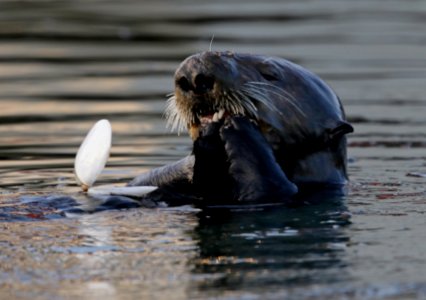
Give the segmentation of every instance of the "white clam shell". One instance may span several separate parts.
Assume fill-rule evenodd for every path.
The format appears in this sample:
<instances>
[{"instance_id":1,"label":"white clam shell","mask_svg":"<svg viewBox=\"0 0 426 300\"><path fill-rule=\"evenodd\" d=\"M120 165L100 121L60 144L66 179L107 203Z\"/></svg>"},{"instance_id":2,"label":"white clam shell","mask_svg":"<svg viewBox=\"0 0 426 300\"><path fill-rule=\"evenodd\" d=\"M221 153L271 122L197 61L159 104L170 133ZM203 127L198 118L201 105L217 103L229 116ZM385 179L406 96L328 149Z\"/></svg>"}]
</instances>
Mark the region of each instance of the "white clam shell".
<instances>
[{"instance_id":1,"label":"white clam shell","mask_svg":"<svg viewBox=\"0 0 426 300\"><path fill-rule=\"evenodd\" d=\"M89 187L93 185L100 173L102 172L109 157L111 146L112 129L109 121L105 119L102 119L93 126L82 143L77 153L74 164L74 169L77 182L82 186L83 190L87 191Z\"/></svg>"},{"instance_id":2,"label":"white clam shell","mask_svg":"<svg viewBox=\"0 0 426 300\"><path fill-rule=\"evenodd\" d=\"M120 195L122 196L139 197L151 192L158 188L155 186L133 186L129 187L125 186L119 186L103 185L103 186L88 188L88 195L95 197L97 196Z\"/></svg>"}]
</instances>

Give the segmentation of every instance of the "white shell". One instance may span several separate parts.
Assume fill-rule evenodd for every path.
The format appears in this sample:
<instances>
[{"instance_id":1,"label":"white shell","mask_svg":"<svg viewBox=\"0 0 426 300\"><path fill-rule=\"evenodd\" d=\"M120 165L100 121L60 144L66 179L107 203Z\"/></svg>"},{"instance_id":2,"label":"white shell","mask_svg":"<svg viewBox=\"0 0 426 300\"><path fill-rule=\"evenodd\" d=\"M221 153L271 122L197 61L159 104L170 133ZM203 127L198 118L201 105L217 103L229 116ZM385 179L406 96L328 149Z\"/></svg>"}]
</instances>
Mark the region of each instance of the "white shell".
<instances>
[{"instance_id":1,"label":"white shell","mask_svg":"<svg viewBox=\"0 0 426 300\"><path fill-rule=\"evenodd\" d=\"M85 192L95 181L104 168L109 156L111 145L111 139L112 133L111 126L108 120L102 119L95 124L91 129L84 140L79 149L76 156L74 166L74 170L77 182L80 184Z\"/></svg>"},{"instance_id":2,"label":"white shell","mask_svg":"<svg viewBox=\"0 0 426 300\"><path fill-rule=\"evenodd\" d=\"M138 197L151 192L157 189L157 187L155 186L129 186L131 187L123 186L118 186L104 185L102 186L90 188L88 190L88 194L95 197L98 196L119 195L124 196L129 196Z\"/></svg>"}]
</instances>

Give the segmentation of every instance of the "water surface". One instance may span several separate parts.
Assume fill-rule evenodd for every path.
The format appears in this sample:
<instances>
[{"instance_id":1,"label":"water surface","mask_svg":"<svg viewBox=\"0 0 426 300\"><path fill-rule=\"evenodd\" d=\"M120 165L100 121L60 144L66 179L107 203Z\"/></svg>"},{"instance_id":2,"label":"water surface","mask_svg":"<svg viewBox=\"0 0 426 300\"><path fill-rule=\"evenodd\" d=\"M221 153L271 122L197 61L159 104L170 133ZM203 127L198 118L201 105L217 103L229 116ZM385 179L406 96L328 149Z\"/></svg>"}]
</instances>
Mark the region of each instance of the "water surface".
<instances>
[{"instance_id":1,"label":"water surface","mask_svg":"<svg viewBox=\"0 0 426 300\"><path fill-rule=\"evenodd\" d=\"M424 299L426 295L426 206L426 141L426 81L425 28L426 3L422 1L336 1L177 1L64 1L2 1L0 8L0 298L31 299L189 299ZM349 137L349 170L351 181L347 197L338 200L324 196L324 204L295 209L276 208L244 211L199 211L190 207L167 209L137 209L64 217L60 215L62 195L81 197L72 172L74 155L86 132L99 119L108 117L114 128L112 155L98 184L125 182L141 172L181 158L190 151L191 143L187 135L177 135L166 128L163 113L166 95L173 90L173 74L182 59L193 53L209 49L213 35L212 50L227 50L281 56L307 67L325 79L339 94L356 132Z\"/></svg>"}]
</instances>

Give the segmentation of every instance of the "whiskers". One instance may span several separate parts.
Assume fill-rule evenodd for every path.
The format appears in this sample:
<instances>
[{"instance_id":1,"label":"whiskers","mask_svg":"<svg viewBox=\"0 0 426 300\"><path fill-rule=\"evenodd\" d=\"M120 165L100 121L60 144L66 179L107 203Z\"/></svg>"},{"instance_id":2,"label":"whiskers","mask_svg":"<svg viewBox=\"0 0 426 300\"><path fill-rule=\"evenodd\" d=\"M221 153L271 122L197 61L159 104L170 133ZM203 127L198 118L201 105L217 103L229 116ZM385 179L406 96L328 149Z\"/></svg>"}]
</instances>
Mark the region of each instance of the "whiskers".
<instances>
[{"instance_id":1,"label":"whiskers","mask_svg":"<svg viewBox=\"0 0 426 300\"><path fill-rule=\"evenodd\" d=\"M221 98L216 102L220 102L216 105L227 112L232 115L245 115L252 118L257 118L257 109L255 105L246 97L238 91L234 90L229 90L224 92Z\"/></svg>"},{"instance_id":2,"label":"whiskers","mask_svg":"<svg viewBox=\"0 0 426 300\"><path fill-rule=\"evenodd\" d=\"M241 88L241 93L246 97L250 99L255 102L259 102L268 108L268 113L278 114L285 122L288 119L295 119L301 123L307 117L299 105L299 103L296 98L287 91L277 86L270 83L253 81L245 83ZM277 98L281 101L285 103L285 110L283 107L279 108L276 105L277 101L271 101L272 98L276 99Z\"/></svg>"},{"instance_id":3,"label":"whiskers","mask_svg":"<svg viewBox=\"0 0 426 300\"><path fill-rule=\"evenodd\" d=\"M212 47L215 36L213 33L210 43L209 48L209 52L213 51L212 50Z\"/></svg>"},{"instance_id":4,"label":"whiskers","mask_svg":"<svg viewBox=\"0 0 426 300\"><path fill-rule=\"evenodd\" d=\"M167 121L167 127L172 129L170 130L174 131L178 131L177 132L179 135L181 132L186 130L189 123L188 113L182 112L178 109L176 101L176 96L173 94L169 94L168 97L169 97L166 103L166 106L164 115Z\"/></svg>"},{"instance_id":5,"label":"whiskers","mask_svg":"<svg viewBox=\"0 0 426 300\"><path fill-rule=\"evenodd\" d=\"M206 99L202 106L207 107L211 107L207 110L212 113L222 111L232 115L244 115L257 120L257 109L254 103L240 91L226 90L217 97L215 98ZM191 106L189 100L185 100L179 106L176 95L170 94L166 104L165 113L164 115L167 121L167 127L173 131L177 131L178 134L186 130L192 125L200 124L200 120L203 116L203 111L198 111Z\"/></svg>"},{"instance_id":6,"label":"whiskers","mask_svg":"<svg viewBox=\"0 0 426 300\"><path fill-rule=\"evenodd\" d=\"M295 98L290 93L283 89L270 83L260 82L248 82L236 89L229 89L225 90L219 95L213 98L206 99L202 106L209 106L211 112L219 112L221 109L231 115L244 115L251 119L258 120L260 118L265 121L278 118L284 122L288 122L295 119L298 123L302 123L306 117ZM171 94L168 99L165 112L165 116L167 120L167 126L173 131L181 132L187 130L189 126L199 124L201 116L203 116L201 111L197 112L187 99L184 99L183 104L179 104L175 95ZM277 98L287 105L277 107L275 98ZM259 109L262 105L266 108Z\"/></svg>"}]
</instances>

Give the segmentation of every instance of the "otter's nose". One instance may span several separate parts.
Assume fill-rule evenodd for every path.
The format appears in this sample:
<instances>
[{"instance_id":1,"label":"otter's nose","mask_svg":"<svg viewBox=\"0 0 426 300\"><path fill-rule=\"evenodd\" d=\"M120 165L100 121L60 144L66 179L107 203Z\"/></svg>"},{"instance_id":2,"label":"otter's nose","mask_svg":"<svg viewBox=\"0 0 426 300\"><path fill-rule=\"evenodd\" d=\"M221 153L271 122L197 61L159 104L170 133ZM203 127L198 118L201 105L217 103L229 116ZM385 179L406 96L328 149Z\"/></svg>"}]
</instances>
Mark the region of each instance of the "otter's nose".
<instances>
[{"instance_id":1,"label":"otter's nose","mask_svg":"<svg viewBox=\"0 0 426 300\"><path fill-rule=\"evenodd\" d=\"M194 76L193 81L192 79L193 84L184 76L180 77L176 82L177 86L184 91L194 90L193 91L194 93L199 95L204 94L212 90L214 86L215 80L213 76L209 76L202 74L198 74Z\"/></svg>"},{"instance_id":2,"label":"otter's nose","mask_svg":"<svg viewBox=\"0 0 426 300\"><path fill-rule=\"evenodd\" d=\"M195 76L194 83L194 92L197 94L203 94L208 92L213 89L214 83L214 78L211 76L207 76L203 74L199 74Z\"/></svg>"}]
</instances>

